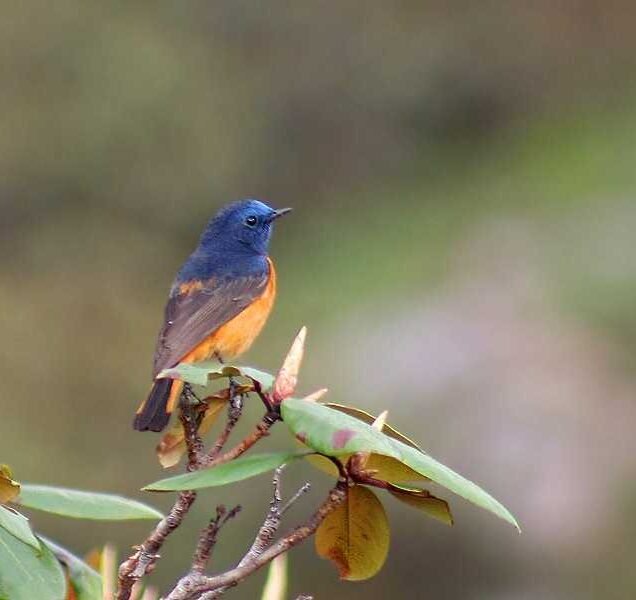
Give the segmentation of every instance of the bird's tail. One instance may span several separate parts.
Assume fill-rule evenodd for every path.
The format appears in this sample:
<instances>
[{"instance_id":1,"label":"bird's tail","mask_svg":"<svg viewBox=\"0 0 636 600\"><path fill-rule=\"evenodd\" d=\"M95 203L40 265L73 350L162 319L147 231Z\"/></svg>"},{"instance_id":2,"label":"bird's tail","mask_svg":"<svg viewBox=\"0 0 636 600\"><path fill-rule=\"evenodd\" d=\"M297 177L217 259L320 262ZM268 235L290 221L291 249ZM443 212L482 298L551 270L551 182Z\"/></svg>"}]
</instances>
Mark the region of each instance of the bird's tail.
<instances>
[{"instance_id":1,"label":"bird's tail","mask_svg":"<svg viewBox=\"0 0 636 600\"><path fill-rule=\"evenodd\" d=\"M134 429L140 431L149 431L160 432L166 427L181 391L182 385L181 381L163 378L155 381L148 397L140 406L135 417L133 425Z\"/></svg>"}]
</instances>

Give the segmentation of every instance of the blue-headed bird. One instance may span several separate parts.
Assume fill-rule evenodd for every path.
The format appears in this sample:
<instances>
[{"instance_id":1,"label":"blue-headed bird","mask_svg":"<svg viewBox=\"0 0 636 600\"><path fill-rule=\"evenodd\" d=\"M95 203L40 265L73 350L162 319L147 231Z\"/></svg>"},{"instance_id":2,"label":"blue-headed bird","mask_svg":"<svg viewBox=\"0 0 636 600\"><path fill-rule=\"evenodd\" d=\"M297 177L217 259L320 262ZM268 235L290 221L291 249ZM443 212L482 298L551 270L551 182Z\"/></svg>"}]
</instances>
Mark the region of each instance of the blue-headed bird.
<instances>
[{"instance_id":1,"label":"blue-headed bird","mask_svg":"<svg viewBox=\"0 0 636 600\"><path fill-rule=\"evenodd\" d=\"M221 361L234 358L247 350L261 331L272 309L276 294L276 272L268 251L274 220L292 210L288 208L276 210L260 201L250 199L229 204L209 221L199 240L199 244L180 269L172 285L165 311L164 322L159 334L154 357L153 372L154 384L148 397L140 406L134 419L134 428L140 431L160 431L164 429L180 397L184 382L167 378L157 378L161 371L181 363L192 363L215 358Z\"/></svg>"}]
</instances>

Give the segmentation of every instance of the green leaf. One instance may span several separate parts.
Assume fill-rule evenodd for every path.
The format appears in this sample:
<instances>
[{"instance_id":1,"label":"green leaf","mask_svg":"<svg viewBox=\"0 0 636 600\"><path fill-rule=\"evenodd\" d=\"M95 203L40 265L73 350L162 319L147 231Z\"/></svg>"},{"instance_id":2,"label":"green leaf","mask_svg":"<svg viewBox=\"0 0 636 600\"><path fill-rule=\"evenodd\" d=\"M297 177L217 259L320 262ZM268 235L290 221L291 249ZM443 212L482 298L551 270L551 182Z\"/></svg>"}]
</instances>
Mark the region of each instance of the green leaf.
<instances>
[{"instance_id":1,"label":"green leaf","mask_svg":"<svg viewBox=\"0 0 636 600\"><path fill-rule=\"evenodd\" d=\"M42 538L42 542L49 547L59 561L67 569L70 582L77 600L103 600L102 581L101 575L79 558L70 552L46 538Z\"/></svg>"},{"instance_id":2,"label":"green leaf","mask_svg":"<svg viewBox=\"0 0 636 600\"><path fill-rule=\"evenodd\" d=\"M393 457L396 453L390 438L363 422L351 416L329 408L325 405L294 398L290 398L281 403L281 413L284 421L298 439L304 444L320 453L330 456L342 456L349 455L355 452L366 451Z\"/></svg>"},{"instance_id":3,"label":"green leaf","mask_svg":"<svg viewBox=\"0 0 636 600\"><path fill-rule=\"evenodd\" d=\"M306 456L307 452L283 452L259 454L242 457L218 466L164 479L141 488L146 491L176 491L200 489L221 486L247 479L272 470L283 464L300 457Z\"/></svg>"},{"instance_id":4,"label":"green leaf","mask_svg":"<svg viewBox=\"0 0 636 600\"><path fill-rule=\"evenodd\" d=\"M40 550L36 550L30 546L21 542L4 530L0 528L0 600L64 600L66 596L66 584L62 567L52 552L43 542L40 546Z\"/></svg>"},{"instance_id":5,"label":"green leaf","mask_svg":"<svg viewBox=\"0 0 636 600\"><path fill-rule=\"evenodd\" d=\"M164 516L155 509L141 502L114 495L90 492L40 485L22 484L21 493L17 500L23 506L73 518L100 520L160 519Z\"/></svg>"},{"instance_id":6,"label":"green leaf","mask_svg":"<svg viewBox=\"0 0 636 600\"><path fill-rule=\"evenodd\" d=\"M195 385L206 386L210 380L226 377L245 377L259 382L264 390L270 389L273 384L275 377L270 374L251 367L240 367L227 365L214 361L203 361L193 364L185 363L181 363L172 368L165 369L159 373L158 378L166 377L185 381Z\"/></svg>"},{"instance_id":7,"label":"green leaf","mask_svg":"<svg viewBox=\"0 0 636 600\"><path fill-rule=\"evenodd\" d=\"M492 513L511 524L520 532L519 525L513 516L504 506L488 493L471 481L463 477L431 457L415 450L398 442L394 442L398 447L402 462L416 471L428 477L433 481L482 508Z\"/></svg>"},{"instance_id":8,"label":"green leaf","mask_svg":"<svg viewBox=\"0 0 636 600\"><path fill-rule=\"evenodd\" d=\"M291 398L284 401L281 406L281 413L284 421L298 439L311 448L326 455L341 456L357 452L371 452L395 458L418 473L510 523L519 529L517 522L509 511L489 494L476 485L421 451L398 440L390 438L360 420L317 403Z\"/></svg>"},{"instance_id":9,"label":"green leaf","mask_svg":"<svg viewBox=\"0 0 636 600\"><path fill-rule=\"evenodd\" d=\"M40 551L40 543L31 530L27 517L8 507L0 506L0 527L12 535L19 540L29 545L37 551Z\"/></svg>"},{"instance_id":10,"label":"green leaf","mask_svg":"<svg viewBox=\"0 0 636 600\"><path fill-rule=\"evenodd\" d=\"M328 402L323 405L349 415L370 425L376 420L376 416L355 407ZM423 451L418 445L389 424L385 423L381 432L388 436L403 442L408 445L421 451Z\"/></svg>"},{"instance_id":11,"label":"green leaf","mask_svg":"<svg viewBox=\"0 0 636 600\"><path fill-rule=\"evenodd\" d=\"M275 378L275 376L267 372L262 371L251 367L243 366L238 368L242 375L248 378L259 382L263 390L266 391L270 389L273 385Z\"/></svg>"}]
</instances>

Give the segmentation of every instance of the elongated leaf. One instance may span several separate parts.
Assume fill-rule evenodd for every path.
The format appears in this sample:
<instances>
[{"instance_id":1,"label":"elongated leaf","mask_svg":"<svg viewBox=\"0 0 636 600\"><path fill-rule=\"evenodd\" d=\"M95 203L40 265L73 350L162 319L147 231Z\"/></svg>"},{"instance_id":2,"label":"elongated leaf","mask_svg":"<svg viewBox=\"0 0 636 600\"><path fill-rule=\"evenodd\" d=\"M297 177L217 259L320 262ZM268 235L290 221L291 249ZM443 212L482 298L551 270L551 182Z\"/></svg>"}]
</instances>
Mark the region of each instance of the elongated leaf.
<instances>
[{"instance_id":1,"label":"elongated leaf","mask_svg":"<svg viewBox=\"0 0 636 600\"><path fill-rule=\"evenodd\" d=\"M288 554L284 553L276 557L270 564L266 581L261 600L285 600L287 596L286 597L288 578L287 568Z\"/></svg>"},{"instance_id":2,"label":"elongated leaf","mask_svg":"<svg viewBox=\"0 0 636 600\"><path fill-rule=\"evenodd\" d=\"M242 375L254 381L259 382L263 391L269 390L273 385L275 379L274 375L264 371L254 368L245 366L241 366L239 369Z\"/></svg>"},{"instance_id":3,"label":"elongated leaf","mask_svg":"<svg viewBox=\"0 0 636 600\"><path fill-rule=\"evenodd\" d=\"M181 363L169 369L165 369L159 373L158 378L166 377L176 379L203 386L207 385L210 380L228 376L236 377L240 376L240 371L235 367L227 366L215 361L204 361L192 364L186 363Z\"/></svg>"},{"instance_id":4,"label":"elongated leaf","mask_svg":"<svg viewBox=\"0 0 636 600\"><path fill-rule=\"evenodd\" d=\"M369 457L366 466L367 470L374 472L373 477L380 480L394 483L431 481L430 479L418 473L401 462L397 459L392 457L372 453ZM335 465L326 457L318 454L311 454L306 457L307 461L320 470L330 475L337 477L338 471ZM349 457L349 455L337 457L345 464Z\"/></svg>"},{"instance_id":5,"label":"elongated leaf","mask_svg":"<svg viewBox=\"0 0 636 600\"><path fill-rule=\"evenodd\" d=\"M397 448L401 456L403 463L460 496L489 511L511 524L520 531L519 526L511 513L493 497L471 481L466 479L434 459L396 441Z\"/></svg>"},{"instance_id":6,"label":"elongated leaf","mask_svg":"<svg viewBox=\"0 0 636 600\"><path fill-rule=\"evenodd\" d=\"M27 517L8 507L0 506L0 527L21 541L29 545L36 550L40 551L40 543L32 531Z\"/></svg>"},{"instance_id":7,"label":"elongated leaf","mask_svg":"<svg viewBox=\"0 0 636 600\"><path fill-rule=\"evenodd\" d=\"M275 469L279 466L290 461L306 455L306 452L279 452L273 453L251 455L239 458L227 463L210 468L197 471L164 479L141 488L146 491L175 491L200 489L225 485L250 478Z\"/></svg>"},{"instance_id":8,"label":"elongated leaf","mask_svg":"<svg viewBox=\"0 0 636 600\"><path fill-rule=\"evenodd\" d=\"M157 453L160 464L165 468L169 468L177 464L186 451L186 446L183 428L182 424L180 420L176 420L167 433L164 434L157 448ZM215 396L208 399L208 407L202 420L199 427L199 435L203 436L211 429L223 409L227 404L228 398Z\"/></svg>"},{"instance_id":9,"label":"elongated leaf","mask_svg":"<svg viewBox=\"0 0 636 600\"><path fill-rule=\"evenodd\" d=\"M324 403L324 405L337 411L342 412L360 420L370 425L375 421L376 417L369 413L355 407L333 403ZM389 424L385 424L381 432L388 436L404 443L418 450L422 451L419 445L418 445Z\"/></svg>"},{"instance_id":10,"label":"elongated leaf","mask_svg":"<svg viewBox=\"0 0 636 600\"><path fill-rule=\"evenodd\" d=\"M344 456L359 452L369 452L396 457L396 453L390 438L361 421L344 413L331 409L324 405L295 398L290 398L281 403L281 413L284 421L299 441L320 453L331 456Z\"/></svg>"},{"instance_id":11,"label":"elongated leaf","mask_svg":"<svg viewBox=\"0 0 636 600\"><path fill-rule=\"evenodd\" d=\"M447 502L430 494L427 490L404 487L390 484L388 491L397 499L402 502L425 513L427 515L448 525L453 525L453 520L449 506Z\"/></svg>"},{"instance_id":12,"label":"elongated leaf","mask_svg":"<svg viewBox=\"0 0 636 600\"><path fill-rule=\"evenodd\" d=\"M55 514L76 518L98 520L115 520L160 519L163 515L155 509L147 505L137 501L114 495L90 492L40 485L23 484L20 495L17 500L21 505Z\"/></svg>"},{"instance_id":13,"label":"elongated leaf","mask_svg":"<svg viewBox=\"0 0 636 600\"><path fill-rule=\"evenodd\" d=\"M61 565L46 544L42 543L39 550L21 542L4 530L0 528L0 599L5 600L64 600L66 596L66 584Z\"/></svg>"},{"instance_id":14,"label":"elongated leaf","mask_svg":"<svg viewBox=\"0 0 636 600\"><path fill-rule=\"evenodd\" d=\"M12 474L10 468L6 465L0 463L0 504L7 503L13 500L18 495L20 488L20 484L12 479Z\"/></svg>"},{"instance_id":15,"label":"elongated leaf","mask_svg":"<svg viewBox=\"0 0 636 600\"><path fill-rule=\"evenodd\" d=\"M390 530L384 509L380 501L370 489L360 486L353 486L348 489L347 499L325 518L316 532L315 545L317 553L323 558L331 560L337 568L342 579L353 581L368 579L377 573L383 565L389 552Z\"/></svg>"},{"instance_id":16,"label":"elongated leaf","mask_svg":"<svg viewBox=\"0 0 636 600\"><path fill-rule=\"evenodd\" d=\"M517 522L509 511L489 494L476 485L424 453L398 440L390 438L359 420L319 404L291 398L282 403L281 410L284 421L297 438L311 448L323 454L335 456L341 456L360 451L375 453L395 458L413 470L475 504L489 511L510 523L519 529Z\"/></svg>"},{"instance_id":17,"label":"elongated leaf","mask_svg":"<svg viewBox=\"0 0 636 600\"><path fill-rule=\"evenodd\" d=\"M270 374L251 367L240 367L222 364L214 361L204 361L192 364L181 363L172 368L161 371L158 376L160 378L164 377L183 380L192 384L204 386L211 380L226 377L246 377L259 382L264 391L268 389L273 385L274 380L274 376Z\"/></svg>"},{"instance_id":18,"label":"elongated leaf","mask_svg":"<svg viewBox=\"0 0 636 600\"><path fill-rule=\"evenodd\" d=\"M429 481L431 479L412 469L394 457L377 454L372 453L367 461L365 469L377 472L372 476L384 481L393 482L422 482Z\"/></svg>"},{"instance_id":19,"label":"elongated leaf","mask_svg":"<svg viewBox=\"0 0 636 600\"><path fill-rule=\"evenodd\" d=\"M78 557L67 550L48 539L43 538L42 541L54 554L58 560L67 569L68 579L76 600L103 600L102 581L100 574Z\"/></svg>"}]
</instances>

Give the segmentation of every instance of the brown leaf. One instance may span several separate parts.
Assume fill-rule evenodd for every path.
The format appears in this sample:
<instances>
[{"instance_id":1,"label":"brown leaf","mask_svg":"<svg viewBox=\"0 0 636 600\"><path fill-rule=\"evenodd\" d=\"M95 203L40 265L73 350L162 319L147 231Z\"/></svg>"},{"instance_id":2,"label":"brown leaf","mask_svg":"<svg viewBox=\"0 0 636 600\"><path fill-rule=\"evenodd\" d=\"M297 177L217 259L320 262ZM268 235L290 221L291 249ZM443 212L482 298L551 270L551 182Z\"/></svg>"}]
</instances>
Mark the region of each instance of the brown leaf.
<instances>
[{"instance_id":1,"label":"brown leaf","mask_svg":"<svg viewBox=\"0 0 636 600\"><path fill-rule=\"evenodd\" d=\"M449 506L447 502L430 494L427 490L422 489L408 488L389 484L388 490L396 499L425 513L429 516L448 525L453 525L453 518Z\"/></svg>"},{"instance_id":2,"label":"brown leaf","mask_svg":"<svg viewBox=\"0 0 636 600\"><path fill-rule=\"evenodd\" d=\"M430 481L430 479L416 472L395 458L377 454L371 454L367 459L365 467L368 471L375 471L374 478L384 481L392 482L396 483L401 482L419 482ZM339 475L336 466L327 458L318 454L313 454L306 457L307 461L320 470L336 477ZM345 465L351 455L339 456L339 460Z\"/></svg>"},{"instance_id":3,"label":"brown leaf","mask_svg":"<svg viewBox=\"0 0 636 600\"><path fill-rule=\"evenodd\" d=\"M307 329L303 326L297 335L290 349L276 378L273 386L272 397L275 403L280 403L285 399L293 395L296 388L300 366L302 362Z\"/></svg>"},{"instance_id":4,"label":"brown leaf","mask_svg":"<svg viewBox=\"0 0 636 600\"><path fill-rule=\"evenodd\" d=\"M18 495L20 491L20 484L12 479L12 474L10 468L6 465L2 464L0 467L0 504L8 503L15 499Z\"/></svg>"},{"instance_id":5,"label":"brown leaf","mask_svg":"<svg viewBox=\"0 0 636 600\"><path fill-rule=\"evenodd\" d=\"M387 557L390 538L390 530L384 509L379 499L370 489L358 485L348 488L347 499L325 518L316 532L315 545L318 555L332 561L338 569L341 578L352 581L364 580L374 576L382 567Z\"/></svg>"},{"instance_id":6,"label":"brown leaf","mask_svg":"<svg viewBox=\"0 0 636 600\"><path fill-rule=\"evenodd\" d=\"M161 440L156 449L157 454L160 464L165 468L171 467L177 464L186 451L186 447L183 428L182 424L180 420L176 420L168 431L162 436ZM229 394L227 390L223 390L221 393L207 398L208 407L199 427L199 434L203 435L209 431L216 421L223 408L225 407L228 401Z\"/></svg>"}]
</instances>

